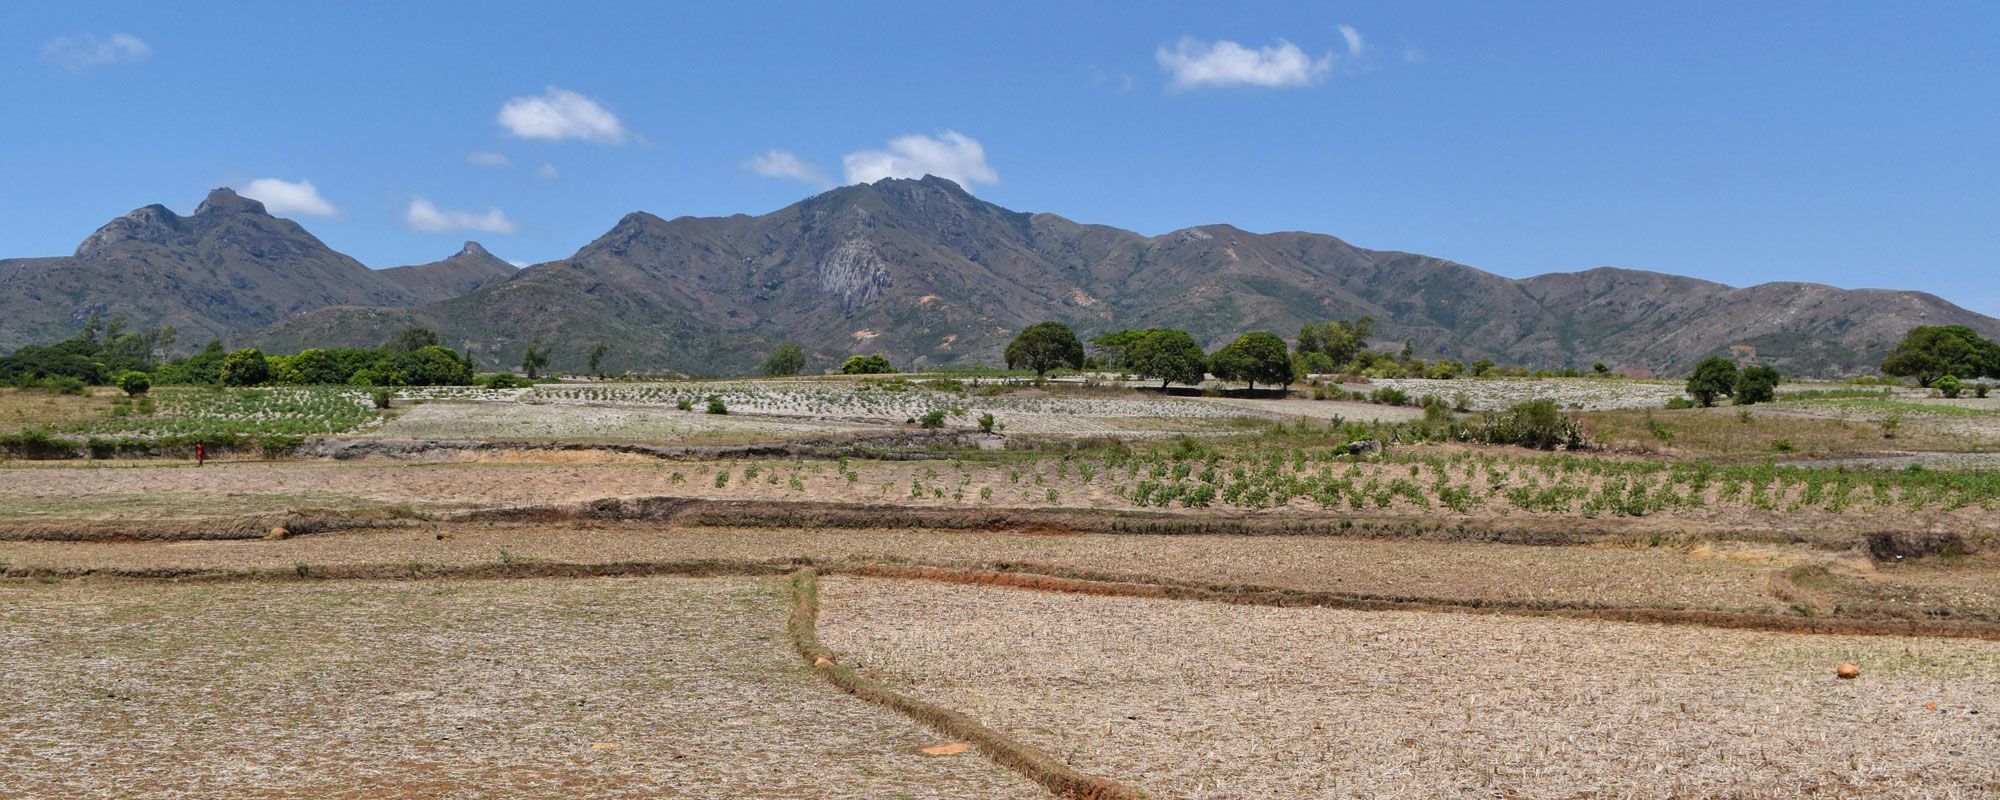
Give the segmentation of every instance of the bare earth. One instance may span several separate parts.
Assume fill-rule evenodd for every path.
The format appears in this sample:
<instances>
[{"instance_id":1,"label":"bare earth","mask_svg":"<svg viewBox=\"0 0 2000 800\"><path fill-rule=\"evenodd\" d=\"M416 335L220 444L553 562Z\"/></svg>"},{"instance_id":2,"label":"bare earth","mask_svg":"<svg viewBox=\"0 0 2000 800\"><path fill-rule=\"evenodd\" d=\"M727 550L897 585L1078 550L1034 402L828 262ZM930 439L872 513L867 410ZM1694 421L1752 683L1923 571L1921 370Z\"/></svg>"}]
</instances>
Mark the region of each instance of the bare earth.
<instances>
[{"instance_id":1,"label":"bare earth","mask_svg":"<svg viewBox=\"0 0 2000 800\"><path fill-rule=\"evenodd\" d=\"M190 585L74 582L50 585L0 584L0 765L0 798L139 797L325 798L482 797L1034 798L1046 792L973 753L943 757L916 753L939 739L900 715L854 700L822 682L798 661L784 635L787 607L784 583L777 579L651 578L466 582Z\"/></svg>"},{"instance_id":2,"label":"bare earth","mask_svg":"<svg viewBox=\"0 0 2000 800\"><path fill-rule=\"evenodd\" d=\"M1586 621L1257 607L1083 596L858 578L824 580L820 638L869 675L970 715L1089 771L1119 778L1163 798L1690 797L1992 797L2000 790L2000 644L1946 640L1785 635ZM1851 660L1865 671L1858 681L1836 680L1834 666Z\"/></svg>"},{"instance_id":3,"label":"bare earth","mask_svg":"<svg viewBox=\"0 0 2000 800\"><path fill-rule=\"evenodd\" d=\"M1394 539L1180 535L1044 535L914 529L836 530L696 528L635 524L584 528L557 526L459 526L328 533L277 541L0 542L0 562L20 569L133 571L175 569L290 571L300 563L312 568L363 565L490 565L506 559L578 564L709 560L913 560L933 565L978 568L999 564L1033 564L1066 570L1381 596L1782 613L1785 604L1768 593L1770 576L1790 565L1825 561L1828 555L1805 548L1746 547L1726 549L1555 547Z\"/></svg>"}]
</instances>

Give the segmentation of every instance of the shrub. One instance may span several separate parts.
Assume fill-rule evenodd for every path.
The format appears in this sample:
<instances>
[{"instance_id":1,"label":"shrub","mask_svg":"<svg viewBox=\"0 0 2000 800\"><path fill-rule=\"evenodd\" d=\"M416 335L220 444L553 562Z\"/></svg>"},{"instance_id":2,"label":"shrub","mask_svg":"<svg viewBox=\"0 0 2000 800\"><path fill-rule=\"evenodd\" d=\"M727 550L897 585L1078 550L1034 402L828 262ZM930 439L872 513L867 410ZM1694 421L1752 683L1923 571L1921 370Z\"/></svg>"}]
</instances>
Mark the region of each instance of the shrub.
<instances>
[{"instance_id":1,"label":"shrub","mask_svg":"<svg viewBox=\"0 0 2000 800\"><path fill-rule=\"evenodd\" d=\"M706 413L714 415L725 415L729 413L725 403L719 396L711 396L706 399Z\"/></svg>"},{"instance_id":2,"label":"shrub","mask_svg":"<svg viewBox=\"0 0 2000 800\"><path fill-rule=\"evenodd\" d=\"M87 394L86 383L81 379L66 375L46 377L39 382L44 386L61 394L82 396Z\"/></svg>"},{"instance_id":3,"label":"shrub","mask_svg":"<svg viewBox=\"0 0 2000 800\"><path fill-rule=\"evenodd\" d=\"M1515 404L1506 411L1496 414L1487 414L1480 428L1475 430L1475 438L1492 444L1511 444L1538 449L1551 450L1559 448L1574 450L1588 446L1581 423L1564 415L1560 407L1553 401L1544 399Z\"/></svg>"},{"instance_id":4,"label":"shrub","mask_svg":"<svg viewBox=\"0 0 2000 800\"><path fill-rule=\"evenodd\" d=\"M945 412L941 410L934 410L921 415L918 419L920 427L927 429L940 429L944 427L945 423Z\"/></svg>"},{"instance_id":5,"label":"shrub","mask_svg":"<svg viewBox=\"0 0 2000 800\"><path fill-rule=\"evenodd\" d=\"M1794 452L1795 446L1789 438L1781 438L1776 440L1772 444L1772 448L1775 452L1784 453L1789 453Z\"/></svg>"},{"instance_id":6,"label":"shrub","mask_svg":"<svg viewBox=\"0 0 2000 800\"><path fill-rule=\"evenodd\" d=\"M1398 406L1409 405L1410 399L1406 393L1394 387L1379 387L1369 394L1369 399L1371 403Z\"/></svg>"},{"instance_id":7,"label":"shrub","mask_svg":"<svg viewBox=\"0 0 2000 800\"><path fill-rule=\"evenodd\" d=\"M806 356L800 345L788 342L779 344L767 357L762 364L762 373L768 376L789 376L799 374L805 366Z\"/></svg>"},{"instance_id":8,"label":"shrub","mask_svg":"<svg viewBox=\"0 0 2000 800\"><path fill-rule=\"evenodd\" d=\"M1956 399L1963 393L1964 383L1957 377L1953 375L1946 375L1936 380L1935 385L1944 398Z\"/></svg>"},{"instance_id":9,"label":"shrub","mask_svg":"<svg viewBox=\"0 0 2000 800\"><path fill-rule=\"evenodd\" d=\"M1989 396L1990 388L1988 384L1983 383L1974 384L1975 397L1983 399Z\"/></svg>"},{"instance_id":10,"label":"shrub","mask_svg":"<svg viewBox=\"0 0 2000 800\"><path fill-rule=\"evenodd\" d=\"M895 369L886 358L880 355L857 355L849 358L844 361L840 369L841 374L885 374L896 373Z\"/></svg>"},{"instance_id":11,"label":"shrub","mask_svg":"<svg viewBox=\"0 0 2000 800\"><path fill-rule=\"evenodd\" d=\"M1693 408L1694 402L1685 397L1674 397L1667 401L1665 408L1669 410L1679 410Z\"/></svg>"},{"instance_id":12,"label":"shrub","mask_svg":"<svg viewBox=\"0 0 2000 800\"><path fill-rule=\"evenodd\" d=\"M119 374L116 379L118 387L129 395L134 397L145 394L151 389L151 378L147 373L138 371L128 371Z\"/></svg>"},{"instance_id":13,"label":"shrub","mask_svg":"<svg viewBox=\"0 0 2000 800\"><path fill-rule=\"evenodd\" d=\"M1734 403L1741 405L1749 405L1761 402L1769 402L1774 399L1776 387L1781 382L1781 377L1777 370L1768 366L1753 366L1743 370L1738 377L1734 389Z\"/></svg>"},{"instance_id":14,"label":"shrub","mask_svg":"<svg viewBox=\"0 0 2000 800\"><path fill-rule=\"evenodd\" d=\"M993 433L995 425L995 419L991 413L982 413L977 421L979 430L984 433Z\"/></svg>"},{"instance_id":15,"label":"shrub","mask_svg":"<svg viewBox=\"0 0 2000 800\"><path fill-rule=\"evenodd\" d=\"M503 390L519 388L528 385L524 380L509 372L494 373L486 379L484 384L486 388Z\"/></svg>"},{"instance_id":16,"label":"shrub","mask_svg":"<svg viewBox=\"0 0 2000 800\"><path fill-rule=\"evenodd\" d=\"M681 398L676 404L677 409L683 411L692 411L692 400L685 398Z\"/></svg>"},{"instance_id":17,"label":"shrub","mask_svg":"<svg viewBox=\"0 0 2000 800\"><path fill-rule=\"evenodd\" d=\"M392 401L395 393L389 389L383 388L379 388L371 391L371 400L374 407L378 409L387 409L391 407Z\"/></svg>"}]
</instances>

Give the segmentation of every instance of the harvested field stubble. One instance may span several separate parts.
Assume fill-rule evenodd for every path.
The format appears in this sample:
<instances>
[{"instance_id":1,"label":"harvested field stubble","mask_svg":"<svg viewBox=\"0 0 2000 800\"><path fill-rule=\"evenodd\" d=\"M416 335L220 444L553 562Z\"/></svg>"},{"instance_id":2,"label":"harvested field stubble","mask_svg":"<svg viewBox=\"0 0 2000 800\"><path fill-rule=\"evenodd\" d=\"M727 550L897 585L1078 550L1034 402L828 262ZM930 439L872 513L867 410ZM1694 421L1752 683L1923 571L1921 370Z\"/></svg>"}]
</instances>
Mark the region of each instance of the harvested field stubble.
<instances>
[{"instance_id":1,"label":"harvested field stubble","mask_svg":"<svg viewBox=\"0 0 2000 800\"><path fill-rule=\"evenodd\" d=\"M1081 596L857 578L824 579L819 637L871 677L964 712L1089 771L1113 776L1164 797L1714 796L1773 797L1825 792L1840 796L1973 797L2000 791L2000 732L1992 723L2000 690L2000 644L1924 639L1786 635L1585 621L1246 607L1206 603ZM1861 666L1862 679L1838 681L1833 667L1849 660Z\"/></svg>"},{"instance_id":2,"label":"harvested field stubble","mask_svg":"<svg viewBox=\"0 0 2000 800\"><path fill-rule=\"evenodd\" d=\"M771 797L881 798L1044 797L1040 788L976 757L931 758L915 751L938 740L907 719L842 696L800 666L785 637L788 595L782 578L647 578L552 581L210 585L114 584L0 585L0 671L10 677L0 700L0 797Z\"/></svg>"}]
</instances>

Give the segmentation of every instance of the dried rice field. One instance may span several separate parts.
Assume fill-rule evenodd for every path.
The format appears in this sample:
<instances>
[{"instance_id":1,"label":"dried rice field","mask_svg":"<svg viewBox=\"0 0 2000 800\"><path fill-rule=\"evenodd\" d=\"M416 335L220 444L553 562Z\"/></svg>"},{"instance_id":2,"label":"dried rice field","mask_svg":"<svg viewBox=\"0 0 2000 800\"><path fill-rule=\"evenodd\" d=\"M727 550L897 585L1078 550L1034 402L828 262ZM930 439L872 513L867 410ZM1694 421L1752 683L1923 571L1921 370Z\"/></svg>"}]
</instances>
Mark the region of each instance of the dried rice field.
<instances>
[{"instance_id":1,"label":"dried rice field","mask_svg":"<svg viewBox=\"0 0 2000 800\"><path fill-rule=\"evenodd\" d=\"M901 715L853 700L820 680L798 660L785 636L786 592L782 579L648 578L630 579L191 585L112 583L0 584L0 673L9 676L0 698L0 797L106 797L366 798L453 797L1036 798L1045 791L976 755L924 756L939 738Z\"/></svg>"},{"instance_id":2,"label":"dried rice field","mask_svg":"<svg viewBox=\"0 0 2000 800\"><path fill-rule=\"evenodd\" d=\"M1096 774L1113 776L1160 798L1701 797L1992 797L2000 790L2000 643L1946 640L1803 636L1587 621L1248 606L1084 596L861 578L824 579L819 637L867 675L965 713ZM1835 665L1858 663L1861 679L1837 680Z\"/></svg>"}]
</instances>

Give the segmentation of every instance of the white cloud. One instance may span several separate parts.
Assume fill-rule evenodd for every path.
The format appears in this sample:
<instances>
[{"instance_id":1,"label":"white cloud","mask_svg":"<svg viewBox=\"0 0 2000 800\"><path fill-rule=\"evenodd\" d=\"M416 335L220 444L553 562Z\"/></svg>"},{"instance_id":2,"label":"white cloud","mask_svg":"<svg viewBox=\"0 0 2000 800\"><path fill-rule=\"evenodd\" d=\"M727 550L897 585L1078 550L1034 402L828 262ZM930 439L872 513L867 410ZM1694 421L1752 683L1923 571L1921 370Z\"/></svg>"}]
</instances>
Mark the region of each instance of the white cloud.
<instances>
[{"instance_id":1,"label":"white cloud","mask_svg":"<svg viewBox=\"0 0 2000 800\"><path fill-rule=\"evenodd\" d=\"M68 36L56 38L45 43L42 48L44 56L73 71L77 71L95 66L143 61L152 55L152 47L134 35L115 33L103 40L91 35Z\"/></svg>"},{"instance_id":2,"label":"white cloud","mask_svg":"<svg viewBox=\"0 0 2000 800\"><path fill-rule=\"evenodd\" d=\"M467 155L468 162L475 165L495 167L506 166L510 164L510 160L506 155L496 152L472 152Z\"/></svg>"},{"instance_id":3,"label":"white cloud","mask_svg":"<svg viewBox=\"0 0 2000 800\"><path fill-rule=\"evenodd\" d=\"M1352 26L1343 24L1337 27L1345 41L1348 53L1351 58L1357 58L1361 57L1365 48L1365 42L1360 32Z\"/></svg>"},{"instance_id":4,"label":"white cloud","mask_svg":"<svg viewBox=\"0 0 2000 800\"><path fill-rule=\"evenodd\" d=\"M550 180L554 180L560 177L559 171L550 163L545 162L537 169L537 176L543 179Z\"/></svg>"},{"instance_id":5,"label":"white cloud","mask_svg":"<svg viewBox=\"0 0 2000 800\"><path fill-rule=\"evenodd\" d=\"M550 86L543 95L515 97L505 102L497 117L498 123L511 134L522 138L555 140L576 139L601 143L620 143L628 138L629 132L620 119L596 101L577 92Z\"/></svg>"},{"instance_id":6,"label":"white cloud","mask_svg":"<svg viewBox=\"0 0 2000 800\"><path fill-rule=\"evenodd\" d=\"M778 149L772 149L743 163L744 169L761 176L799 181L823 187L830 187L833 182L823 171L790 152Z\"/></svg>"},{"instance_id":7,"label":"white cloud","mask_svg":"<svg viewBox=\"0 0 2000 800\"><path fill-rule=\"evenodd\" d=\"M949 179L968 189L974 183L999 183L998 175L987 162L983 147L978 141L957 132L946 130L934 137L914 134L891 139L885 150L865 150L849 153L842 158L846 179L849 184L870 182L883 178L918 178L927 174Z\"/></svg>"},{"instance_id":8,"label":"white cloud","mask_svg":"<svg viewBox=\"0 0 2000 800\"><path fill-rule=\"evenodd\" d=\"M1162 44L1155 53L1160 66L1171 76L1170 89L1183 90L1213 86L1236 86L1241 85L1275 88L1307 86L1323 80L1331 71L1334 56L1330 53L1314 59L1294 44L1281 39L1275 46L1253 49L1229 40L1221 40L1211 44L1185 36L1171 48ZM1351 46L1358 46L1360 36L1357 32L1350 41Z\"/></svg>"},{"instance_id":9,"label":"white cloud","mask_svg":"<svg viewBox=\"0 0 2000 800\"><path fill-rule=\"evenodd\" d=\"M336 207L320 195L310 180L291 182L274 178L259 178L251 181L237 192L243 196L260 201L270 213L281 216L294 215L321 217L333 217L340 213Z\"/></svg>"},{"instance_id":10,"label":"white cloud","mask_svg":"<svg viewBox=\"0 0 2000 800\"><path fill-rule=\"evenodd\" d=\"M458 231L478 231L511 236L516 230L516 225L499 208L490 208L484 212L441 209L426 198L416 197L410 204L405 216L405 223L413 229L424 232L439 233Z\"/></svg>"},{"instance_id":11,"label":"white cloud","mask_svg":"<svg viewBox=\"0 0 2000 800\"><path fill-rule=\"evenodd\" d=\"M531 265L529 262L521 260L513 260L509 259L507 263L517 268L525 268Z\"/></svg>"}]
</instances>

